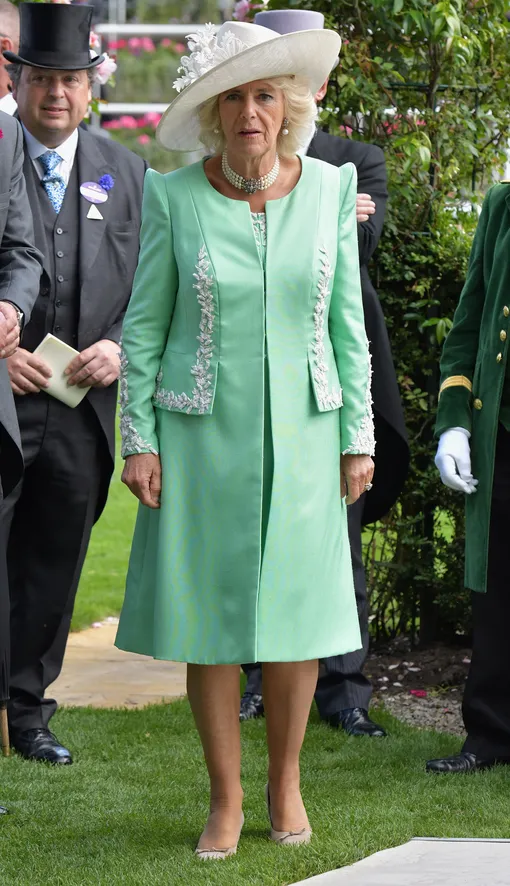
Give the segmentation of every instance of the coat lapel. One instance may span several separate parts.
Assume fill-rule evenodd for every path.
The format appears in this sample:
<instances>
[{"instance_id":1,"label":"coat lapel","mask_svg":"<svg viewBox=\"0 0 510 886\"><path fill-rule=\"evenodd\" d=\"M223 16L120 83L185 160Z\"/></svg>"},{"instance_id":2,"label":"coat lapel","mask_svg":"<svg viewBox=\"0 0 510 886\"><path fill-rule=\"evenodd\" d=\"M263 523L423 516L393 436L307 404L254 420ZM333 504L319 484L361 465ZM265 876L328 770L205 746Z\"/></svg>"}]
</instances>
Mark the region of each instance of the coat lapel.
<instances>
[{"instance_id":1,"label":"coat lapel","mask_svg":"<svg viewBox=\"0 0 510 886\"><path fill-rule=\"evenodd\" d=\"M51 268L47 253L47 246L41 208L42 187L31 159L25 143L24 148L24 175L26 183L28 197L33 218L35 244L43 256L43 268L47 275L51 278Z\"/></svg>"},{"instance_id":2,"label":"coat lapel","mask_svg":"<svg viewBox=\"0 0 510 886\"><path fill-rule=\"evenodd\" d=\"M106 202L96 206L103 219L87 217L91 208L92 204L80 194L80 229L79 233L80 277L82 289L94 265L111 213L113 198L111 192ZM92 135L85 130L80 128L77 155L79 181L80 185L85 182L92 181L97 183L103 175L108 174L115 178L116 167L105 158L101 150L100 137Z\"/></svg>"}]
</instances>

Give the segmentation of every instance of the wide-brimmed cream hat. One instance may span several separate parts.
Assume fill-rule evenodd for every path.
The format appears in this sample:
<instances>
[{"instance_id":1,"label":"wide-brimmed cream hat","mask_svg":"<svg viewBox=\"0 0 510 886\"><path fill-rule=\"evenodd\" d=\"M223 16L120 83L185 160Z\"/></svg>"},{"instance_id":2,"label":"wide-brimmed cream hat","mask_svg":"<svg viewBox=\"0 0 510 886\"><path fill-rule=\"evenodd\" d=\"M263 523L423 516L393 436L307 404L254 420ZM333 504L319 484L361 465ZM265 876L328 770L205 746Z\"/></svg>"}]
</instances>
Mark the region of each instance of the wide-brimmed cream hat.
<instances>
[{"instance_id":1,"label":"wide-brimmed cream hat","mask_svg":"<svg viewBox=\"0 0 510 886\"><path fill-rule=\"evenodd\" d=\"M182 66L179 71L183 75L173 85L180 93L163 114L157 130L157 140L165 149L179 151L194 151L201 149L197 111L204 102L228 90L253 81L287 75L302 76L309 84L312 94L316 93L327 79L340 51L341 40L338 34L330 30L306 30L282 35L268 28L248 23L231 21L225 23L218 29L212 25L207 25L204 30L187 38L190 55L182 59Z\"/></svg>"}]
</instances>

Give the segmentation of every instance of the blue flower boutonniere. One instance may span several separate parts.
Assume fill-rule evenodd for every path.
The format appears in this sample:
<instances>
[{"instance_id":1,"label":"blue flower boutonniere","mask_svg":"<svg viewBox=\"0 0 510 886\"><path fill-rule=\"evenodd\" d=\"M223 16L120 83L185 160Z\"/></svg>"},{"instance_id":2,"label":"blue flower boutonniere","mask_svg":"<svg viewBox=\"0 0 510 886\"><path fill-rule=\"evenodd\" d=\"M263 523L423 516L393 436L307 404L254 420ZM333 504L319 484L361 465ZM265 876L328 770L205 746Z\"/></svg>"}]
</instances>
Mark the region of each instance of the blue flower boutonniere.
<instances>
[{"instance_id":1,"label":"blue flower boutonniere","mask_svg":"<svg viewBox=\"0 0 510 886\"><path fill-rule=\"evenodd\" d=\"M98 183L101 188L106 191L111 190L114 186L115 182L113 177L109 174L105 174L100 178Z\"/></svg>"}]
</instances>

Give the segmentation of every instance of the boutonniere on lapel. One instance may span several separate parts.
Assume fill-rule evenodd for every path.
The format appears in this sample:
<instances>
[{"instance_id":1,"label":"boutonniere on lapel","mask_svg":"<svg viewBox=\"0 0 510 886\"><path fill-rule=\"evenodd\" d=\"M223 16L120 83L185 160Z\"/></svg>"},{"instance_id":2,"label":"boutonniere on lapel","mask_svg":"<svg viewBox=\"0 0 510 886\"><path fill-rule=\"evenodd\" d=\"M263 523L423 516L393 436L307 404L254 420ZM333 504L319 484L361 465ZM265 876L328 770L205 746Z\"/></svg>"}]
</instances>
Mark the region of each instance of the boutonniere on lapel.
<instances>
[{"instance_id":1,"label":"boutonniere on lapel","mask_svg":"<svg viewBox=\"0 0 510 886\"><path fill-rule=\"evenodd\" d=\"M4 134L2 129L0 129L0 141L4 136Z\"/></svg>"},{"instance_id":2,"label":"boutonniere on lapel","mask_svg":"<svg viewBox=\"0 0 510 886\"><path fill-rule=\"evenodd\" d=\"M102 220L103 216L98 208L98 204L104 204L109 198L109 192L114 186L115 182L113 176L106 174L100 178L98 182L84 182L80 187L80 192L85 199L91 204L87 215L87 219L97 219Z\"/></svg>"}]
</instances>

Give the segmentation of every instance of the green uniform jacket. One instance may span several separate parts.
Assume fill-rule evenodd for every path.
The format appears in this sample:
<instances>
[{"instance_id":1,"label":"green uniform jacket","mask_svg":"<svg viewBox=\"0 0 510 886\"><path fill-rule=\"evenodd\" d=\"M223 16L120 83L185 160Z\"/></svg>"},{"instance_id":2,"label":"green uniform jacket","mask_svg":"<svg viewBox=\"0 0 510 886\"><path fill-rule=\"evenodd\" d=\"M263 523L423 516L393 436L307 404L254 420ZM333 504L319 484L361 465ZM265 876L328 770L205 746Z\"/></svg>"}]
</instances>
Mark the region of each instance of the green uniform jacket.
<instances>
[{"instance_id":1,"label":"green uniform jacket","mask_svg":"<svg viewBox=\"0 0 510 886\"><path fill-rule=\"evenodd\" d=\"M471 432L472 473L480 481L476 493L466 496L466 530L465 585L475 591L486 591L490 519L495 453L500 407L508 357L510 301L510 188L506 184L497 184L487 192L472 248L467 279L454 318L453 326L446 339L441 362L441 389L436 428L437 436L449 428L462 427Z\"/></svg>"},{"instance_id":2,"label":"green uniform jacket","mask_svg":"<svg viewBox=\"0 0 510 886\"><path fill-rule=\"evenodd\" d=\"M305 157L301 178L289 196L266 202L267 252L265 268L258 251L248 202L227 199L211 186L200 163L164 176L148 171L145 185L140 260L124 328L121 390L123 453L159 452L162 465L161 509L140 506L117 642L120 647L162 658L206 664L305 660L355 650L361 646L353 586L345 501L340 499L340 452L373 453L369 358L362 307L355 212L356 171L352 163L339 168Z\"/></svg>"}]
</instances>

